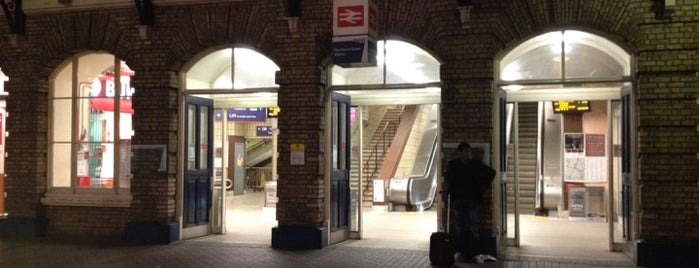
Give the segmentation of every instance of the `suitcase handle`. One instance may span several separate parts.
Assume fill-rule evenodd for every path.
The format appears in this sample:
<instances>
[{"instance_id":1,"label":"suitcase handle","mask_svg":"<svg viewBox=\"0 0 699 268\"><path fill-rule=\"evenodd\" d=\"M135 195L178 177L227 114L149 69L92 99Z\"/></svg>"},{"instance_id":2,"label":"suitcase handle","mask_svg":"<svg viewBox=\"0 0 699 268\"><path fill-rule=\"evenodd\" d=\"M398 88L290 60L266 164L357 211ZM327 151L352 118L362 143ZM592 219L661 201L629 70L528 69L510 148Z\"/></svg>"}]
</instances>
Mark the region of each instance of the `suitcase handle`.
<instances>
[{"instance_id":1,"label":"suitcase handle","mask_svg":"<svg viewBox=\"0 0 699 268\"><path fill-rule=\"evenodd\" d=\"M451 212L450 206L450 202L451 200L450 195L447 191L443 190L439 192L443 197L446 193L447 208L446 206L446 220L443 226L442 226L447 234L448 232L449 234L450 218L450 210Z\"/></svg>"}]
</instances>

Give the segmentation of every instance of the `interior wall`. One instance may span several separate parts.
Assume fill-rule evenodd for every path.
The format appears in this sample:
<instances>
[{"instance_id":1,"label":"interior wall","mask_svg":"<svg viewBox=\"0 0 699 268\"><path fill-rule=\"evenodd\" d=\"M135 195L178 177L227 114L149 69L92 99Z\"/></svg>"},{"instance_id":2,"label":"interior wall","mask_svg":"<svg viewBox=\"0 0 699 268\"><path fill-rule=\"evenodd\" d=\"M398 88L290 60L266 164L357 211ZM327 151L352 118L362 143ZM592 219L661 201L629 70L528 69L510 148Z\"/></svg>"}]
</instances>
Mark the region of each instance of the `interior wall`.
<instances>
[{"instance_id":1,"label":"interior wall","mask_svg":"<svg viewBox=\"0 0 699 268\"><path fill-rule=\"evenodd\" d=\"M583 118L581 114L564 114L563 117L563 132L566 133L579 133L583 132Z\"/></svg>"},{"instance_id":2,"label":"interior wall","mask_svg":"<svg viewBox=\"0 0 699 268\"><path fill-rule=\"evenodd\" d=\"M596 101L590 101L590 112L582 114L584 124L583 125L583 133L607 133L608 128L607 119L607 100L598 100Z\"/></svg>"}]
</instances>

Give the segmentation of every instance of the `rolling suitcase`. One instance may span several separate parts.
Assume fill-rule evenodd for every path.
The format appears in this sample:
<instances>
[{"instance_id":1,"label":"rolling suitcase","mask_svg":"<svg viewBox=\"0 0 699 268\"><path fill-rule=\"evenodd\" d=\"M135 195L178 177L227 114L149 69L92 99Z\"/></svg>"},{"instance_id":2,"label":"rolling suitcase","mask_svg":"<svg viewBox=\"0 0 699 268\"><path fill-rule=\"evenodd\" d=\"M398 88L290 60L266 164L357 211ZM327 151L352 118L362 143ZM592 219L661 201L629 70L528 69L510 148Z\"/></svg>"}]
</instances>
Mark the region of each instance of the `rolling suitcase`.
<instances>
[{"instance_id":1,"label":"rolling suitcase","mask_svg":"<svg viewBox=\"0 0 699 268\"><path fill-rule=\"evenodd\" d=\"M454 263L455 245L455 239L453 235L449 231L449 224L450 220L449 216L450 212L450 199L451 198L447 197L447 205L445 226L442 231L433 232L430 237L430 243L429 254L430 262L435 265L444 266L452 265Z\"/></svg>"}]
</instances>

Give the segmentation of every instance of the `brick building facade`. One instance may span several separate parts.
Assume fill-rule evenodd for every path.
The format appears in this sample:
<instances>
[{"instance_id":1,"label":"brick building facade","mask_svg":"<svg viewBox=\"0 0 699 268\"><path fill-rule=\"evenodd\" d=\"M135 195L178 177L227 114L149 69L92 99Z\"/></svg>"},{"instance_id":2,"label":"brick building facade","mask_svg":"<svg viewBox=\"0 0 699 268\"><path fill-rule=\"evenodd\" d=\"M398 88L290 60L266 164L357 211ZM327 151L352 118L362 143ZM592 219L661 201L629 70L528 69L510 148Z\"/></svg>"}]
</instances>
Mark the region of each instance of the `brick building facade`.
<instances>
[{"instance_id":1,"label":"brick building facade","mask_svg":"<svg viewBox=\"0 0 699 268\"><path fill-rule=\"evenodd\" d=\"M6 83L8 119L7 124L6 189L8 218L0 220L0 234L21 233L27 235L69 236L79 235L121 237L129 223L150 222L177 222L178 130L178 107L181 103L179 71L194 56L216 46L242 45L253 48L274 61L281 68L277 74L279 117L279 175L277 217L280 226L320 229L326 225L326 129L327 72L330 65L332 30L332 1L312 0L302 1L297 33L289 33L285 1L262 0L258 1L222 1L200 4L155 5L152 25L144 26L133 4L106 9L61 9L33 14L28 10L23 34L5 20L0 27L5 39L0 45L0 67L11 79ZM494 60L521 42L546 31L572 29L593 32L626 48L634 56L635 136L633 210L634 237L628 243L639 265L653 264L660 258L696 251L699 240L699 164L699 78L699 1L679 0L668 17L656 16L659 1L543 0L523 1L379 0L381 20L379 31L383 38L406 40L430 52L441 61L442 101L442 141L449 144L463 140L494 144ZM156 159L143 153L134 154L132 161L131 201L127 205L45 204L42 200L51 189L47 184L50 76L64 61L77 53L96 50L108 52L123 60L136 72L131 85L138 89L133 97L133 144L163 144L167 146L167 172L153 171ZM305 165L290 165L290 144L305 144ZM470 20L460 21L458 2L472 2ZM485 229L494 232L498 229L492 217L485 217ZM492 205L485 215L494 215Z\"/></svg>"}]
</instances>

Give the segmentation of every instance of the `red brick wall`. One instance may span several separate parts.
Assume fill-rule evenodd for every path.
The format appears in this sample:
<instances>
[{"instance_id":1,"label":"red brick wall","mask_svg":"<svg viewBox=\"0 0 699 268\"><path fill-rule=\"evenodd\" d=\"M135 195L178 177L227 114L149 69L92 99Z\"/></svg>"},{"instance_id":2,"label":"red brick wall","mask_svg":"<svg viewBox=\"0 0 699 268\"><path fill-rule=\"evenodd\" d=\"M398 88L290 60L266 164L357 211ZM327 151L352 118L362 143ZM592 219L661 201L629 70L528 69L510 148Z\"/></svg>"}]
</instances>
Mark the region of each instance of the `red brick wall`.
<instances>
[{"instance_id":1,"label":"red brick wall","mask_svg":"<svg viewBox=\"0 0 699 268\"><path fill-rule=\"evenodd\" d=\"M135 200L130 209L113 209L108 215L118 223L130 220L174 220L175 214L178 85L175 77L180 69L196 55L216 46L238 44L254 48L275 61L282 68L278 74L280 115L279 203L276 217L282 225L320 226L324 218L324 164L326 160L324 125L325 75L330 49L332 0L310 0L302 2L303 13L297 34L288 34L282 1L264 0L188 6L155 6L155 24L147 41L138 38L136 8L27 16L27 32L20 47L13 47L7 42L0 43L0 65L11 78L6 87L10 94L7 100L10 115L7 127L11 134L7 141L7 209L12 215L50 218L49 230L56 233L70 232L117 233L124 227L117 224L108 226L112 231L90 224L83 215L105 214L105 208L41 207L40 198L46 193L48 80L50 73L74 53L92 49L108 51L125 60L137 72L132 83L137 90L134 96L134 144L166 144L168 148L168 172L161 173L135 165L132 192ZM638 237L699 241L699 225L687 223L698 222L699 196L697 185L699 141L698 81L696 73L699 68L697 2L679 0L673 20L656 20L651 9L652 1L569 0L565 1L523 0L497 1L474 1L470 28L462 29L455 0L383 0L380 30L386 37L406 40L429 51L441 61L443 142L492 142L494 60L518 43L543 32L568 28L586 30L606 37L629 49L636 59L638 81L635 91L637 99L638 167L636 179L641 187L637 197ZM296 143L305 144L305 166L289 165L289 146ZM1 20L0 31L8 33L6 22Z\"/></svg>"}]
</instances>

